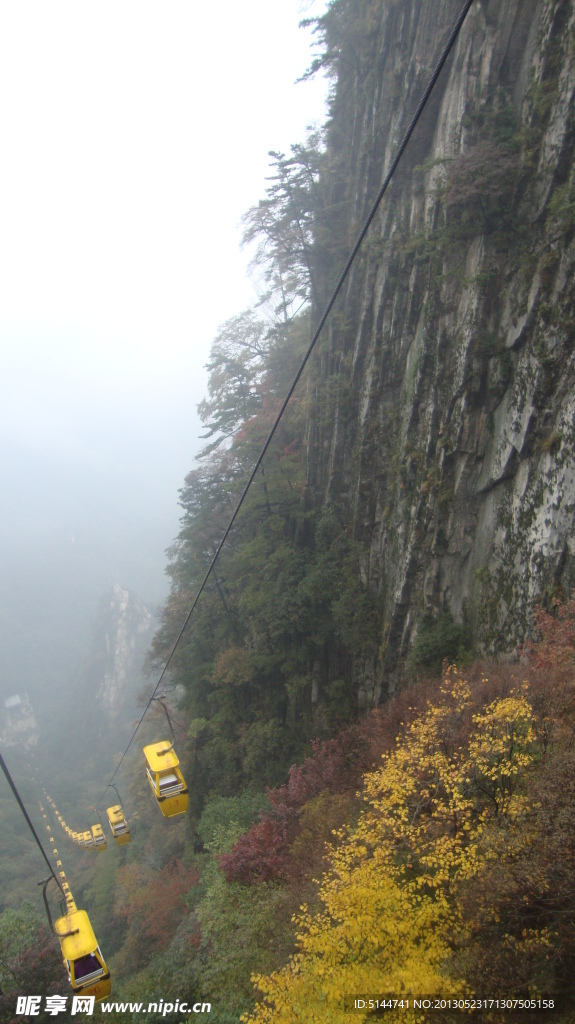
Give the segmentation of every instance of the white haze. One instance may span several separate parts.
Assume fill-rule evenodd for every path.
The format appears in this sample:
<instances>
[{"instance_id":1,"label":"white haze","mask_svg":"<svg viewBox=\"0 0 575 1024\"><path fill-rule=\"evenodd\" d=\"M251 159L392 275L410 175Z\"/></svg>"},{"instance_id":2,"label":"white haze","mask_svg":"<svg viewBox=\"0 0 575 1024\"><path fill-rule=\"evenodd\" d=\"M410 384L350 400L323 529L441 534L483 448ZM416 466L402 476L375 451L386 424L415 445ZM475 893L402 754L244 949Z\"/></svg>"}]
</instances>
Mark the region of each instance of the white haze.
<instances>
[{"instance_id":1,"label":"white haze","mask_svg":"<svg viewBox=\"0 0 575 1024\"><path fill-rule=\"evenodd\" d=\"M55 676L60 670L61 637L83 631L103 590L117 582L133 588L147 601L163 597L164 550L178 530L177 491L192 463L200 430L195 408L205 389L204 365L217 325L252 302L254 294L239 247L241 214L264 194L269 149L286 149L324 116L325 82L293 84L310 63L311 32L297 29L301 16L321 14L324 0L303 7L299 0L226 0L208 5L172 0L168 4L104 0L100 3L24 0L0 8L0 290L0 558L0 638L5 671L1 689L8 693L40 685L43 651L52 650Z\"/></svg>"}]
</instances>

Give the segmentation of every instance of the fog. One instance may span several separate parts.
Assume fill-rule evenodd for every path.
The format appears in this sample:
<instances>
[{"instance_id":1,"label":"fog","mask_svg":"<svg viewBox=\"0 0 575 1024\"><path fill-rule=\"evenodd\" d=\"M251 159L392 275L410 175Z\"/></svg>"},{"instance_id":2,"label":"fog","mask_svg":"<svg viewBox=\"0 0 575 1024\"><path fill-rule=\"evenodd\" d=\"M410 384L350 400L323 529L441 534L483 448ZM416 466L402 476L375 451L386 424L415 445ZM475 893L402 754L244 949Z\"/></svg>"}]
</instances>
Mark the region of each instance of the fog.
<instances>
[{"instance_id":1,"label":"fog","mask_svg":"<svg viewBox=\"0 0 575 1024\"><path fill-rule=\"evenodd\" d=\"M0 15L0 128L3 144L0 198L0 279L3 283L0 310L0 590L1 696L29 689L32 696L68 677L85 649L100 596L117 581L151 605L166 596L165 553L178 530L177 492L192 464L201 428L195 411L206 384L204 366L217 325L255 300L240 243L242 214L264 194L269 149L283 149L304 137L306 125L323 120L326 82L294 84L310 62L311 31L298 29L299 18L322 13L323 3L258 0L199 7L188 2L81 5L74 2L32 3L4 6Z\"/></svg>"}]
</instances>

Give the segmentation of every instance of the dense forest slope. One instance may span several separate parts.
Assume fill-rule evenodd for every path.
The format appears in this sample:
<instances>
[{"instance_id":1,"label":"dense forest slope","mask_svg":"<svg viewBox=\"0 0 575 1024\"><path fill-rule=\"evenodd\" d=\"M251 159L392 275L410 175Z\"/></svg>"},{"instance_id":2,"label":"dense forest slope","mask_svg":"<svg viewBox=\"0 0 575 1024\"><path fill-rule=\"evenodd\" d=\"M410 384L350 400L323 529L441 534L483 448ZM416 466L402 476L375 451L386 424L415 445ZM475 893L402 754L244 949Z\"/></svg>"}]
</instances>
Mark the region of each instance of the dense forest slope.
<instances>
[{"instance_id":1,"label":"dense forest slope","mask_svg":"<svg viewBox=\"0 0 575 1024\"><path fill-rule=\"evenodd\" d=\"M574 582L572 526L575 495L573 452L574 375L573 322L575 83L573 3L552 0L479 0L471 9L459 43L377 220L337 315L331 322L314 385L307 426L307 472L310 501L340 501L352 517L354 536L363 544L362 576L383 601L382 640L360 673L371 700L394 685L399 667L420 629L447 612L466 625L478 649L491 652L508 648L524 634L533 603L558 586L569 592ZM362 3L360 17L350 18L350 4L335 4L321 25L326 59L337 72L328 135L329 199L340 206L337 218L324 211L319 249L322 291L333 277L344 239L350 240L365 214L460 5L457 0L432 3Z\"/></svg>"}]
</instances>

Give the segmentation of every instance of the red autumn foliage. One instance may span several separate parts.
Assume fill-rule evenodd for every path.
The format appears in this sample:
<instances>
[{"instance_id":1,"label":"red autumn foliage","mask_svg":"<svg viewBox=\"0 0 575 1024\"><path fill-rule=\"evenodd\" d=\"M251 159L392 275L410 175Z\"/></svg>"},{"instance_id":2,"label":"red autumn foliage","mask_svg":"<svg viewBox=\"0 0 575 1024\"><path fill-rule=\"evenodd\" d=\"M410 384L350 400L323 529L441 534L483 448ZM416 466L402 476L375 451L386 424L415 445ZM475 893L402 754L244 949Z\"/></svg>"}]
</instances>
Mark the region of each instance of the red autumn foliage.
<instances>
[{"instance_id":1,"label":"red autumn foliage","mask_svg":"<svg viewBox=\"0 0 575 1024\"><path fill-rule=\"evenodd\" d=\"M267 815L253 825L248 832L240 837L230 853L222 855L219 861L220 866L228 882L236 881L248 884L253 881L268 881L282 874L293 828L289 828L287 816L272 817Z\"/></svg>"},{"instance_id":2,"label":"red autumn foliage","mask_svg":"<svg viewBox=\"0 0 575 1024\"><path fill-rule=\"evenodd\" d=\"M399 721L407 707L407 695L402 695L389 704L384 712L373 712L361 722L346 729L333 739L312 742L312 753L300 766L292 765L287 783L280 787L267 791L273 810L260 812L260 819L236 843L230 852L221 856L219 864L228 882L236 881L246 884L299 874L293 861L293 845L301 830L301 810L310 801L322 795L353 794L360 786L362 777L374 764L384 749L388 748L397 732ZM324 826L327 840L335 823L332 819L333 809L328 810L326 805Z\"/></svg>"},{"instance_id":3,"label":"red autumn foliage","mask_svg":"<svg viewBox=\"0 0 575 1024\"><path fill-rule=\"evenodd\" d=\"M260 821L254 824L247 833L241 836L231 851L220 858L220 866L228 882L237 881L247 884L256 881L268 881L284 874L290 847L298 832L299 812L306 802L324 792L335 793L356 789L371 760L369 756L369 742L366 725L350 727L333 739L325 741L316 740L312 744L313 753L300 766L292 765L287 783L276 789L268 790L268 796L273 808L272 812L260 811Z\"/></svg>"},{"instance_id":4,"label":"red autumn foliage","mask_svg":"<svg viewBox=\"0 0 575 1024\"><path fill-rule=\"evenodd\" d=\"M369 725L374 724L367 720L345 730L334 738L324 741L316 740L312 742L312 755L305 760L301 766L294 765L290 770L288 782L281 787L268 791L269 798L276 810L285 807L291 809L301 808L306 802L323 792L338 793L351 789L357 789L363 775L371 763Z\"/></svg>"},{"instance_id":5,"label":"red autumn foliage","mask_svg":"<svg viewBox=\"0 0 575 1024\"><path fill-rule=\"evenodd\" d=\"M289 848L282 874L286 883L294 887L300 895L300 901L308 903L314 899L314 879L320 877L325 869L325 858L329 848L334 842L334 830L338 830L353 820L355 810L359 802L356 792L348 791L344 793L334 794L324 793L308 801L302 809L298 821L297 834Z\"/></svg>"},{"instance_id":6,"label":"red autumn foliage","mask_svg":"<svg viewBox=\"0 0 575 1024\"><path fill-rule=\"evenodd\" d=\"M50 995L67 991L67 977L63 965L58 943L50 934L45 926L40 926L30 934L30 942L18 952L4 957L2 966L5 977L3 984L9 991L5 992L0 987L0 1021L13 1024L22 1019L15 1015L17 997L21 995L39 994Z\"/></svg>"},{"instance_id":7,"label":"red autumn foliage","mask_svg":"<svg viewBox=\"0 0 575 1024\"><path fill-rule=\"evenodd\" d=\"M119 873L124 898L118 913L128 921L130 931L122 954L123 960L122 966L129 970L142 963L142 957L167 946L178 925L186 913L186 908L182 897L199 881L199 871L195 868L186 866L176 858L172 858L162 869L146 880L131 868L121 868Z\"/></svg>"},{"instance_id":8,"label":"red autumn foliage","mask_svg":"<svg viewBox=\"0 0 575 1024\"><path fill-rule=\"evenodd\" d=\"M568 998L573 994L573 965L575 961L575 908L573 898L575 875L575 756L567 732L543 758L536 771L526 779L527 795L531 806L523 825L531 840L510 847L510 855L488 860L464 886L460 894L462 917L473 922L470 945L463 955L462 966L469 986L491 991L502 988L517 993L527 993L534 977L547 980L547 991ZM548 934L548 943L527 940L544 931Z\"/></svg>"},{"instance_id":9,"label":"red autumn foliage","mask_svg":"<svg viewBox=\"0 0 575 1024\"><path fill-rule=\"evenodd\" d=\"M383 753L391 748L404 723L412 718L427 702L436 699L439 679L426 679L391 699L386 705L332 739L314 741L312 754L300 766L292 765L287 783L267 792L273 810L260 811L260 818L218 862L227 880L249 884L281 878L290 882L318 869L327 842L331 841L331 831L350 817L354 793L360 788L363 775L377 763ZM549 738L544 735L551 721L568 721L574 701L573 687L550 686L549 672L538 671L541 665L564 666L575 658L575 598L552 616L540 609L535 613L541 640L529 646L534 667L530 684L544 746ZM510 685L516 685L512 666L477 663L465 673L479 703L483 704L508 693ZM464 742L472 724L471 712L457 725L457 743ZM321 796L346 798L342 800L319 800ZM445 736L445 743L455 743L455 736Z\"/></svg>"},{"instance_id":10,"label":"red autumn foliage","mask_svg":"<svg viewBox=\"0 0 575 1024\"><path fill-rule=\"evenodd\" d=\"M154 948L164 948L167 936L172 934L179 920L184 916L185 908L182 898L199 879L199 873L196 869L187 867L174 857L137 897L135 910L138 914L140 925L146 932L150 946Z\"/></svg>"},{"instance_id":11,"label":"red autumn foliage","mask_svg":"<svg viewBox=\"0 0 575 1024\"><path fill-rule=\"evenodd\" d=\"M527 641L522 648L527 654L533 665L538 668L560 668L575 664L575 595L568 602L562 602L558 599L554 599L552 604L553 612L548 612L541 605L535 609L533 616L538 635L538 641Z\"/></svg>"}]
</instances>

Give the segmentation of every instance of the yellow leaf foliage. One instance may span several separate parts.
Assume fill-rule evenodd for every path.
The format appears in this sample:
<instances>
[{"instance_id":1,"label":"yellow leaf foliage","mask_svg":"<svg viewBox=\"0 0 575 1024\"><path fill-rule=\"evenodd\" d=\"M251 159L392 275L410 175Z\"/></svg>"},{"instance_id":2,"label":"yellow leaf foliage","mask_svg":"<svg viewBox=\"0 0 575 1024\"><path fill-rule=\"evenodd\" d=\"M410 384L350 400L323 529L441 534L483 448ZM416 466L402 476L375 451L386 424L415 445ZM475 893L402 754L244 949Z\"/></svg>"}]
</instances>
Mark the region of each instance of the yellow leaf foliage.
<instances>
[{"instance_id":1,"label":"yellow leaf foliage","mask_svg":"<svg viewBox=\"0 0 575 1024\"><path fill-rule=\"evenodd\" d=\"M469 686L452 667L445 674L439 700L408 726L380 768L364 777L365 808L356 827L340 830L319 890L323 909L313 916L303 907L298 922L297 950L286 967L270 975L252 978L261 998L252 1013L242 1018L248 1024L350 1024L344 1003L358 996L389 997L470 994L462 979L449 974L453 951L464 946L470 923L461 919L457 898L457 886L474 875L496 847L489 840L489 830L497 821L519 819L527 809L518 783L534 756L535 732L532 710L522 690L496 701L474 716ZM421 1011L413 1012L386 1013L386 1019L408 1022L420 1019ZM464 721L469 721L468 740L463 749L454 747ZM355 1024L365 1019L364 1012L353 1012Z\"/></svg>"}]
</instances>

